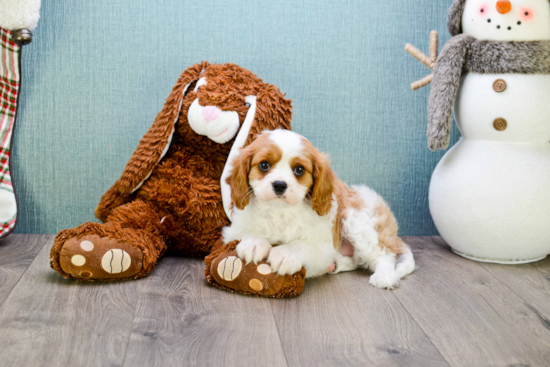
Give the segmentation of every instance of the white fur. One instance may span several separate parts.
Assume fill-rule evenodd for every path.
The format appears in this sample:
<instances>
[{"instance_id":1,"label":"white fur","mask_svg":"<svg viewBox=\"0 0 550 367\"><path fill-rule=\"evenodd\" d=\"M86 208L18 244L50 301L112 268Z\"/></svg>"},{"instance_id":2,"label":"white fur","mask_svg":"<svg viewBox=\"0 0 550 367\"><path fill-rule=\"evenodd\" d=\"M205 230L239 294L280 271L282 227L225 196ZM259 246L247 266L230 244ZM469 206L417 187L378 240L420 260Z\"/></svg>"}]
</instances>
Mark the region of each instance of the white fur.
<instances>
[{"instance_id":1,"label":"white fur","mask_svg":"<svg viewBox=\"0 0 550 367\"><path fill-rule=\"evenodd\" d=\"M271 245L282 245L269 250L268 261L271 265L273 270L282 275L289 275L298 271L304 266L307 272L307 277L315 277L327 273L330 265L335 261L336 253L333 247L331 215L321 217L312 209L310 204L303 202L293 205L287 203L283 201L263 201L253 196L249 204L242 210L234 209L232 226L223 228L223 238L226 243L235 240L243 241L237 246L237 251L240 257L247 262L253 261L250 254L255 250L250 248L260 242L258 239L264 239ZM266 259L266 255L262 258L256 258L255 262Z\"/></svg>"},{"instance_id":2,"label":"white fur","mask_svg":"<svg viewBox=\"0 0 550 367\"><path fill-rule=\"evenodd\" d=\"M0 0L0 27L8 30L27 29L32 30L35 28L40 17L39 13L41 2L40 0Z\"/></svg>"},{"instance_id":3,"label":"white fur","mask_svg":"<svg viewBox=\"0 0 550 367\"><path fill-rule=\"evenodd\" d=\"M393 289L399 285L399 280L414 271L415 265L412 253L406 244L406 253L397 258L396 254L380 246L378 233L375 229L379 219L374 209L381 204L385 204L382 198L370 188L360 185L351 187L362 199L365 207L360 210L349 208L347 215L347 219L343 221L342 236L351 242L355 250L352 258L338 254L335 273L354 270L358 268L370 269L374 273L368 282L375 287Z\"/></svg>"},{"instance_id":4,"label":"white fur","mask_svg":"<svg viewBox=\"0 0 550 367\"><path fill-rule=\"evenodd\" d=\"M497 0L467 0L462 19L462 24L463 32L476 38L483 40L506 41L523 41L546 40L550 39L550 2L547 0L511 0L512 8L510 12L502 14L497 11L496 4ZM525 11L532 13L532 18L527 19L524 15ZM481 13L482 6L484 11ZM487 22L490 18L491 22Z\"/></svg>"},{"instance_id":5,"label":"white fur","mask_svg":"<svg viewBox=\"0 0 550 367\"><path fill-rule=\"evenodd\" d=\"M376 214L375 207L384 202L382 198L368 187L362 186L351 187L364 203L364 208L360 210L349 208L342 229L342 236L352 243L355 251L353 257L345 256L335 250L333 242L333 227L338 208L337 202L333 196L331 213L321 217L312 208L306 196L310 188L303 188L296 179L289 164L293 158L303 153L302 136L284 129L268 132L270 140L274 141L283 150L283 157L263 179L250 183L254 194L250 197L250 203L242 210L234 209L232 226L223 228L224 243L236 240L242 240L237 247L237 254L248 263L267 259L273 271L283 275L293 274L305 266L307 278L319 276L328 273L331 265L336 263L335 273L363 268L370 269L374 272L369 281L375 287L392 289L398 286L400 279L414 271L415 267L413 255L408 248L398 259L395 254L380 246L378 233L375 229L379 219ZM272 193L271 184L277 180L284 180L288 185L287 191L295 190L285 198L279 198ZM278 243L278 247L270 248Z\"/></svg>"}]
</instances>

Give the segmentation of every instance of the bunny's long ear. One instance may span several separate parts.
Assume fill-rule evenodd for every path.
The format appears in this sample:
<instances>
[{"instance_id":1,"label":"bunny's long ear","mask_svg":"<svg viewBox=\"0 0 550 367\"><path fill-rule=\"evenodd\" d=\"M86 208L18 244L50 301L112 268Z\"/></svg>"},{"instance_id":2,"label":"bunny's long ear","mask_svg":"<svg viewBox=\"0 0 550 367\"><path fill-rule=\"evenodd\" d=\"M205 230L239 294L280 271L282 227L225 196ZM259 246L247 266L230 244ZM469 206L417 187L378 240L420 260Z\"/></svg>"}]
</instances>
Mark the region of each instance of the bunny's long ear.
<instances>
[{"instance_id":1,"label":"bunny's long ear","mask_svg":"<svg viewBox=\"0 0 550 367\"><path fill-rule=\"evenodd\" d=\"M128 195L134 192L145 182L159 162L168 150L175 128L174 126L178 119L183 99L187 90L192 83L200 78L201 71L205 69L210 65L207 61L194 65L185 70L178 80L167 100L163 108L148 131L141 140L136 150L128 163L121 177L117 182L118 190L122 195Z\"/></svg>"}]
</instances>

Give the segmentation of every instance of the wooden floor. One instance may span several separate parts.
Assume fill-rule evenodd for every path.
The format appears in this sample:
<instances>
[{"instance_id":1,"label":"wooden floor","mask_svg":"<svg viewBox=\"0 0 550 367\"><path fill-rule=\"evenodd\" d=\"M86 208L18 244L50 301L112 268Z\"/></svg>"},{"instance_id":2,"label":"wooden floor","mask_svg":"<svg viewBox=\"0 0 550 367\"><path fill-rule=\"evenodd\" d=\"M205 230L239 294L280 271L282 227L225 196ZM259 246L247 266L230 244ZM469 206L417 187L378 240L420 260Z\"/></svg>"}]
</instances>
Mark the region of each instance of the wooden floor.
<instances>
[{"instance_id":1,"label":"wooden floor","mask_svg":"<svg viewBox=\"0 0 550 367\"><path fill-rule=\"evenodd\" d=\"M477 263L454 255L440 239L435 237L405 237L413 249L419 268L394 291L377 290L368 284L368 273L360 271L329 276L307 281L304 293L295 299L276 300L237 295L211 287L204 282L202 261L182 258L164 258L149 277L135 281L108 283L81 283L63 279L49 267L49 251L54 237L47 235L13 235L0 242L0 366L320 366L550 366L550 258L531 265L509 266Z\"/></svg>"}]
</instances>

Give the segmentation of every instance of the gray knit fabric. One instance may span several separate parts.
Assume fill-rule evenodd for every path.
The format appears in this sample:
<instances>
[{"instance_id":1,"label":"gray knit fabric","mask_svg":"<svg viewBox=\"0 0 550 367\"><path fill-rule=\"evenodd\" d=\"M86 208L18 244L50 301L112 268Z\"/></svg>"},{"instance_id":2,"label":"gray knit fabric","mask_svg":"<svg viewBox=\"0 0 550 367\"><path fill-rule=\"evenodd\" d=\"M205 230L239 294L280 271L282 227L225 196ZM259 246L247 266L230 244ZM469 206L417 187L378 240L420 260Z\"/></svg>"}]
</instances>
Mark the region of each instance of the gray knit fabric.
<instances>
[{"instance_id":1,"label":"gray knit fabric","mask_svg":"<svg viewBox=\"0 0 550 367\"><path fill-rule=\"evenodd\" d=\"M478 73L509 73L532 74L550 74L550 41L509 42L499 41L488 41L476 40L471 44L466 57L465 66L466 70Z\"/></svg>"},{"instance_id":2,"label":"gray knit fabric","mask_svg":"<svg viewBox=\"0 0 550 367\"><path fill-rule=\"evenodd\" d=\"M451 35L455 36L462 33L462 16L464 11L465 5L467 0L455 0L451 6L448 15L448 29Z\"/></svg>"},{"instance_id":3,"label":"gray knit fabric","mask_svg":"<svg viewBox=\"0 0 550 367\"><path fill-rule=\"evenodd\" d=\"M452 112L462 73L466 58L466 54L470 45L475 39L466 35L459 35L452 38L447 42L438 58L434 68L434 76L431 87L428 109L428 145L431 150L446 149L449 145L451 126L452 128Z\"/></svg>"},{"instance_id":4,"label":"gray knit fabric","mask_svg":"<svg viewBox=\"0 0 550 367\"><path fill-rule=\"evenodd\" d=\"M444 47L434 67L434 76L431 88L428 109L428 145L431 150L445 149L449 146L450 133L452 125L452 112L461 77L464 71L486 74L506 73L523 74L550 74L550 41L509 42L477 40L467 35L461 34L452 38Z\"/></svg>"}]
</instances>

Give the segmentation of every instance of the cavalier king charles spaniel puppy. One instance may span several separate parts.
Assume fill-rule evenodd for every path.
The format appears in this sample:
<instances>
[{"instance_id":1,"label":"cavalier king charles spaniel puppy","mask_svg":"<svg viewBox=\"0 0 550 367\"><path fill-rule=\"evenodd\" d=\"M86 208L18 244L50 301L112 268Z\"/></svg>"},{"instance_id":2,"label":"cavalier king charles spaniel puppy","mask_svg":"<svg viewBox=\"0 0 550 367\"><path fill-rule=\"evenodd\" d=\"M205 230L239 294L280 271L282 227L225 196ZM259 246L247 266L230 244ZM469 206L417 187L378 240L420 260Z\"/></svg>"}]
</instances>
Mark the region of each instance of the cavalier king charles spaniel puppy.
<instances>
[{"instance_id":1,"label":"cavalier king charles spaniel puppy","mask_svg":"<svg viewBox=\"0 0 550 367\"><path fill-rule=\"evenodd\" d=\"M367 186L355 186L349 187L335 176L325 155L316 150L308 140L299 134L286 130L265 131L252 143L243 149L233 162L233 170L227 180L231 187L232 213L232 225L223 229L223 238L225 242L241 240L236 249L239 257L244 261L257 263L266 259L273 271L281 275L292 275L304 267L308 278L328 273L335 273L363 268L373 271L368 283L376 287L392 289L398 286L400 279L414 271L415 263L411 250L397 235L398 228L395 218L386 202Z\"/></svg>"}]
</instances>

